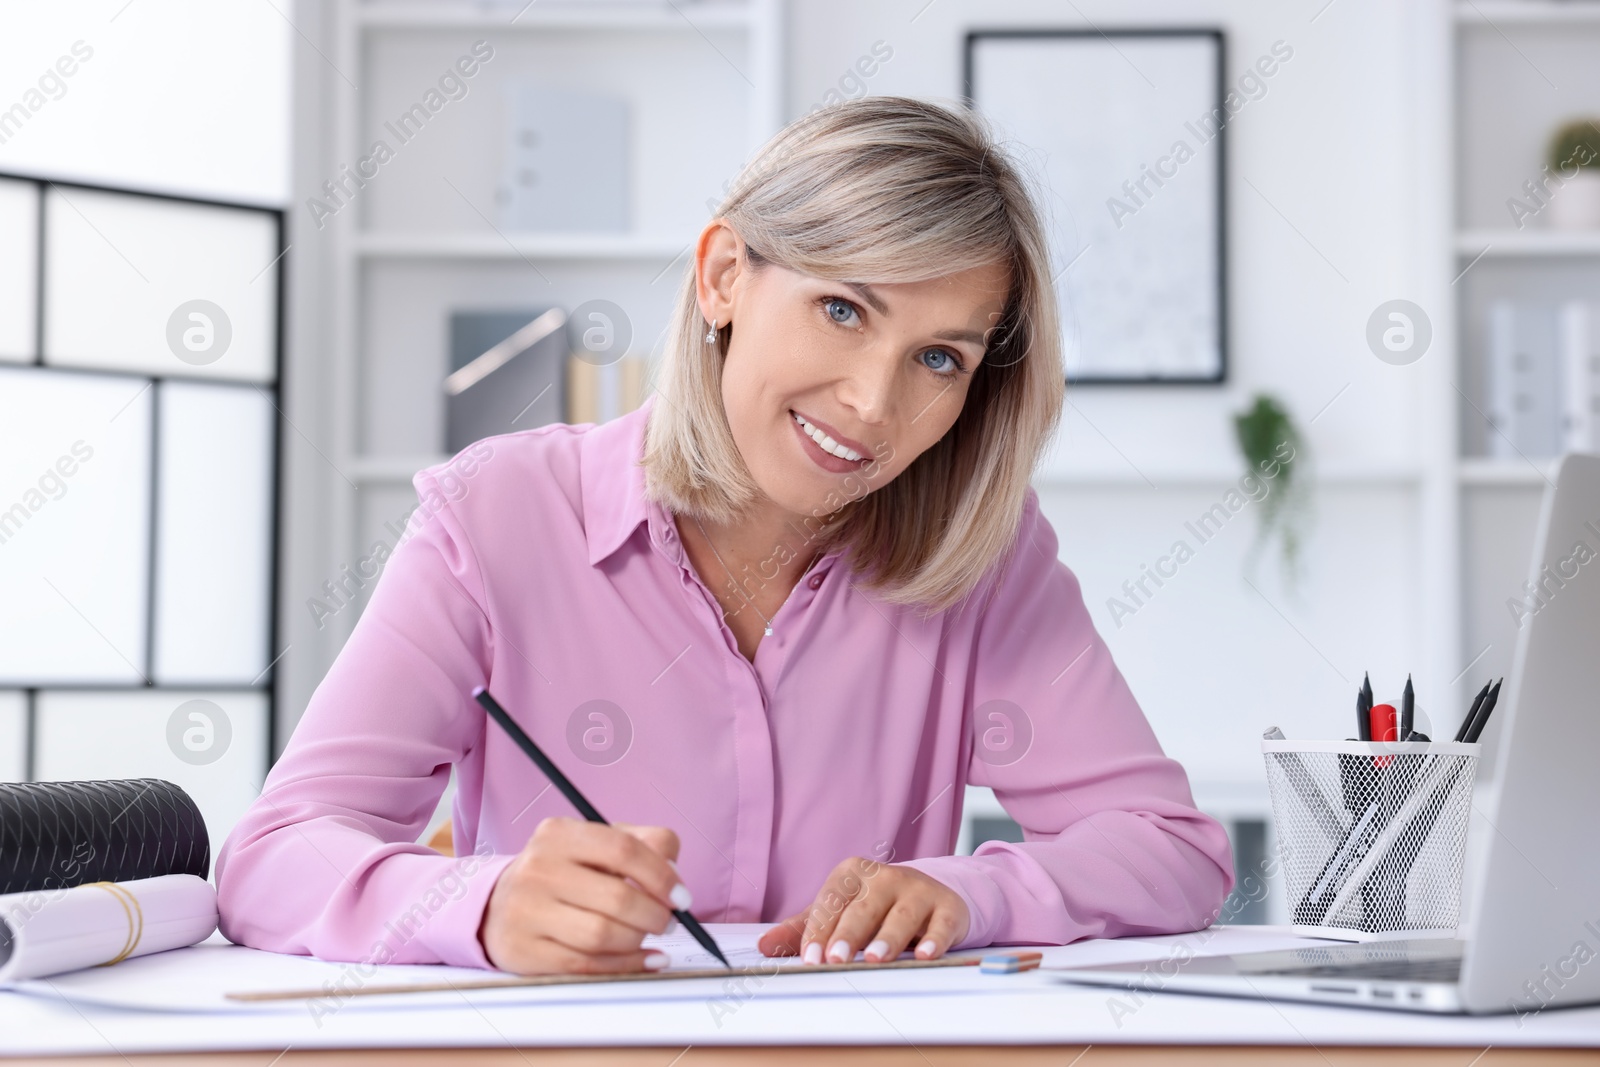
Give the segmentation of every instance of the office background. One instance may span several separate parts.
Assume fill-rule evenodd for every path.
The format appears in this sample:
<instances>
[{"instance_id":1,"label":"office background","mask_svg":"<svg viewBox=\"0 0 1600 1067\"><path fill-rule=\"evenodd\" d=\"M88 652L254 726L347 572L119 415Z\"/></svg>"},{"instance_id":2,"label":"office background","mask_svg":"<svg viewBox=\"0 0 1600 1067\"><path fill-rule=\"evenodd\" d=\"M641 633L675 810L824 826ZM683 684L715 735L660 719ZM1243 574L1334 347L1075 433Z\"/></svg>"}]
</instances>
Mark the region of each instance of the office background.
<instances>
[{"instance_id":1,"label":"office background","mask_svg":"<svg viewBox=\"0 0 1600 1067\"><path fill-rule=\"evenodd\" d=\"M869 93L960 98L967 33L983 29L1216 28L1225 36L1220 81L1241 102L1226 121L1227 377L1221 384L1072 386L1059 442L1035 482L1092 614L1168 752L1186 764L1200 804L1231 824L1245 874L1265 859L1270 826L1258 738L1273 723L1292 737L1344 736L1363 671L1386 698L1412 673L1422 709L1442 735L1485 679L1508 672L1545 463L1532 447L1505 449L1490 422L1487 305L1498 298L1595 298L1600 291L1600 231L1554 227L1546 210L1520 226L1506 205L1541 175L1549 132L1574 114L1600 114L1600 5L1519 0L1356 0L1057 3L1016 0L709 0L495 3L116 1L12 10L0 50L0 119L0 261L0 408L0 508L25 500L45 470L128 400L127 427L0 549L0 584L33 592L7 606L0 674L0 776L168 777L197 795L217 841L250 800L371 591L349 577L415 505L410 473L444 457L453 314L600 308L627 321L630 344L563 369L564 412L607 419L636 403L690 242L743 159L782 124L816 106ZM1249 565L1261 504L1225 505L1245 470L1233 421L1262 392L1279 399L1303 430L1311 509L1298 583L1281 575L1273 548ZM163 362L166 338L119 338L125 322L153 332L224 273L243 295L228 295L235 359ZM577 236L551 235L528 185L574 186L625 176ZM1380 358L1368 326L1394 300L1413 304L1430 338L1415 358ZM184 395L207 387L236 408L196 403L187 451L157 431ZM586 122L523 137L518 122L572 91ZM995 801L974 789L961 848L1010 831ZM237 649L223 675L155 661L153 649ZM177 258L162 278L137 282L185 225L214 260ZM101 600L64 610L36 578L71 573ZM50 272L73 228L95 268ZM1158 586L1144 577L1182 539L1195 551ZM1230 517L1202 542L1188 527L1221 502ZM48 651L79 654L84 678L41 666ZM78 356L50 347L75 322L90 332ZM183 218L140 226L117 213L182 208ZM106 393L38 398L60 378ZM213 383L250 350L262 354L244 377ZM163 475L162 456L205 455L205 462ZM1093 91L1060 110L1103 108ZM120 574L120 593L82 576ZM1276 900L1239 916L1278 918ZM205 723L179 708L210 700Z\"/></svg>"}]
</instances>

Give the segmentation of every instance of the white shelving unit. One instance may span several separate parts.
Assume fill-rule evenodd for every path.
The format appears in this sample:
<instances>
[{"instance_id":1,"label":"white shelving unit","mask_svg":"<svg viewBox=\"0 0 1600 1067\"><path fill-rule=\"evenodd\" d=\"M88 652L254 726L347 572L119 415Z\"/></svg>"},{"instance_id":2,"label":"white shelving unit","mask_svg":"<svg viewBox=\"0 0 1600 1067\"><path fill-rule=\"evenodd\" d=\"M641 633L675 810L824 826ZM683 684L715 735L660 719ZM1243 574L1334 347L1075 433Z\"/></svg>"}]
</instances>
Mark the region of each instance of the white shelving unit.
<instances>
[{"instance_id":1,"label":"white shelving unit","mask_svg":"<svg viewBox=\"0 0 1600 1067\"><path fill-rule=\"evenodd\" d=\"M1479 229L1459 231L1456 241L1456 252L1464 258L1464 264L1480 256L1491 257L1546 256L1600 256L1600 232L1590 231L1507 230Z\"/></svg>"},{"instance_id":2,"label":"white shelving unit","mask_svg":"<svg viewBox=\"0 0 1600 1067\"><path fill-rule=\"evenodd\" d=\"M419 234L363 232L355 236L354 252L365 259L428 260L514 260L526 258L542 260L642 260L655 261L684 255L690 246L676 238L628 235L556 236L537 235Z\"/></svg>"},{"instance_id":3,"label":"white shelving unit","mask_svg":"<svg viewBox=\"0 0 1600 1067\"><path fill-rule=\"evenodd\" d=\"M1459 533L1461 617L1453 629L1465 668L1454 700L1459 705L1489 677L1509 673L1517 629L1503 602L1519 591L1526 572L1541 497L1553 473L1552 458L1496 459L1484 455L1486 425L1482 387L1483 354L1476 321L1489 297L1540 291L1542 295L1600 293L1600 230L1555 230L1537 216L1517 230L1503 205L1507 197L1523 198L1522 182L1542 176L1545 144L1558 123L1581 114L1600 117L1600 4L1534 0L1452 0L1446 3L1450 95L1438 121L1453 132L1446 153L1453 232L1448 311L1454 345L1447 352L1458 392L1452 470ZM1492 753L1481 766L1492 769Z\"/></svg>"},{"instance_id":4,"label":"white shelving unit","mask_svg":"<svg viewBox=\"0 0 1600 1067\"><path fill-rule=\"evenodd\" d=\"M334 551L327 555L326 573L361 555L383 519L397 517L414 498L409 481L418 469L444 460L440 382L448 368L446 325L450 309L611 300L628 312L638 355L652 351L698 229L742 162L782 125L779 33L782 0L686 0L630 3L368 2L337 0L325 17L333 48L321 50L327 67L316 69L327 104L318 116L326 178L369 153L373 139L478 40L493 48L458 99L453 97L414 136L432 141L427 151L395 150L394 158L316 233L310 255L325 298L317 346L327 362L329 447L326 510ZM495 223L494 193L506 146L503 94L514 78L554 87L599 89L628 100L631 174L630 230L620 233L506 232ZM328 623L342 628L329 644L342 645L357 612L342 612ZM321 195L302 170L300 199Z\"/></svg>"},{"instance_id":5,"label":"white shelving unit","mask_svg":"<svg viewBox=\"0 0 1600 1067\"><path fill-rule=\"evenodd\" d=\"M522 0L491 0L485 3L393 0L359 4L353 16L362 26L390 28L485 29L498 31L510 27L527 30L550 29L688 31L707 28L748 28L762 13L740 0L694 0L676 9L668 4L583 4L581 0L551 3L526 3Z\"/></svg>"},{"instance_id":6,"label":"white shelving unit","mask_svg":"<svg viewBox=\"0 0 1600 1067\"><path fill-rule=\"evenodd\" d=\"M1600 26L1600 7L1574 0L1475 0L1471 3L1460 0L1455 14L1456 20L1469 25L1544 25L1557 27Z\"/></svg>"}]
</instances>

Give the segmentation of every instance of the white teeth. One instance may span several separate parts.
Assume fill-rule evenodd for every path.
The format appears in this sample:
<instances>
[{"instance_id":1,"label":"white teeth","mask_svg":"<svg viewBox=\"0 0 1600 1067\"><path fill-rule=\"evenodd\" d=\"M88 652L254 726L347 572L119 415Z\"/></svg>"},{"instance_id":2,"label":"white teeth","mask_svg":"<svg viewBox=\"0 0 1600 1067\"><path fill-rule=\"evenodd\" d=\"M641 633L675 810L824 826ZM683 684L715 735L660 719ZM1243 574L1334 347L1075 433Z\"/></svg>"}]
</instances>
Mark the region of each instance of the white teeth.
<instances>
[{"instance_id":1,"label":"white teeth","mask_svg":"<svg viewBox=\"0 0 1600 1067\"><path fill-rule=\"evenodd\" d=\"M853 450L841 445L829 436L810 424L803 418L796 413L791 412L795 420L801 425L804 430L823 450L848 461L855 462L861 459L861 455Z\"/></svg>"}]
</instances>

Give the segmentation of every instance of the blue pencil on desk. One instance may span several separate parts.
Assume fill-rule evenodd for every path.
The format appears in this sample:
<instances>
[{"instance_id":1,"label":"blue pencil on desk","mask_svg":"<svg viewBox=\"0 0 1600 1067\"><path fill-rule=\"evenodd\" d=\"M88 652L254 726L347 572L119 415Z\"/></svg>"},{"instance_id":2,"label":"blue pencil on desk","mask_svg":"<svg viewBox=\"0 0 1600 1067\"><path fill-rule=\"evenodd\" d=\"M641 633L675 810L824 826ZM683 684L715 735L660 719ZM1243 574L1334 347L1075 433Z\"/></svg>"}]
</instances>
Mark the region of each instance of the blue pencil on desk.
<instances>
[{"instance_id":1,"label":"blue pencil on desk","mask_svg":"<svg viewBox=\"0 0 1600 1067\"><path fill-rule=\"evenodd\" d=\"M526 733L515 723L483 685L473 689L472 695L561 792L588 821L606 825L610 825ZM672 914L695 939L704 948L731 970L731 965L712 937L686 909L674 909Z\"/></svg>"}]
</instances>

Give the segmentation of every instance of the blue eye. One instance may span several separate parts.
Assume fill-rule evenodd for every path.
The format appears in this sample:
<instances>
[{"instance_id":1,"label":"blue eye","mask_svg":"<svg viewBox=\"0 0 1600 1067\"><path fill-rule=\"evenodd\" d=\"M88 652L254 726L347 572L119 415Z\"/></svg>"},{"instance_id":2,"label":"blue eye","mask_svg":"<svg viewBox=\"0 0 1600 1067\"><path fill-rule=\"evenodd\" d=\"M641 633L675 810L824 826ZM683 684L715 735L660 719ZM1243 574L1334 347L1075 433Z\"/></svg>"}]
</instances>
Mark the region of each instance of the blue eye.
<instances>
[{"instance_id":1,"label":"blue eye","mask_svg":"<svg viewBox=\"0 0 1600 1067\"><path fill-rule=\"evenodd\" d=\"M858 318L858 310L852 301L836 296L823 296L818 301L832 322L839 325L852 326L852 318ZM936 367L924 361L924 366L937 376L952 377L965 371L965 365L959 356L950 350L935 348L922 353L920 359L930 355L943 358L944 362Z\"/></svg>"},{"instance_id":2,"label":"blue eye","mask_svg":"<svg viewBox=\"0 0 1600 1067\"><path fill-rule=\"evenodd\" d=\"M857 314L854 306L850 301L837 297L824 297L822 301L826 312L833 321L842 325L848 324L848 317ZM835 314L835 308L845 308L845 318Z\"/></svg>"}]
</instances>

